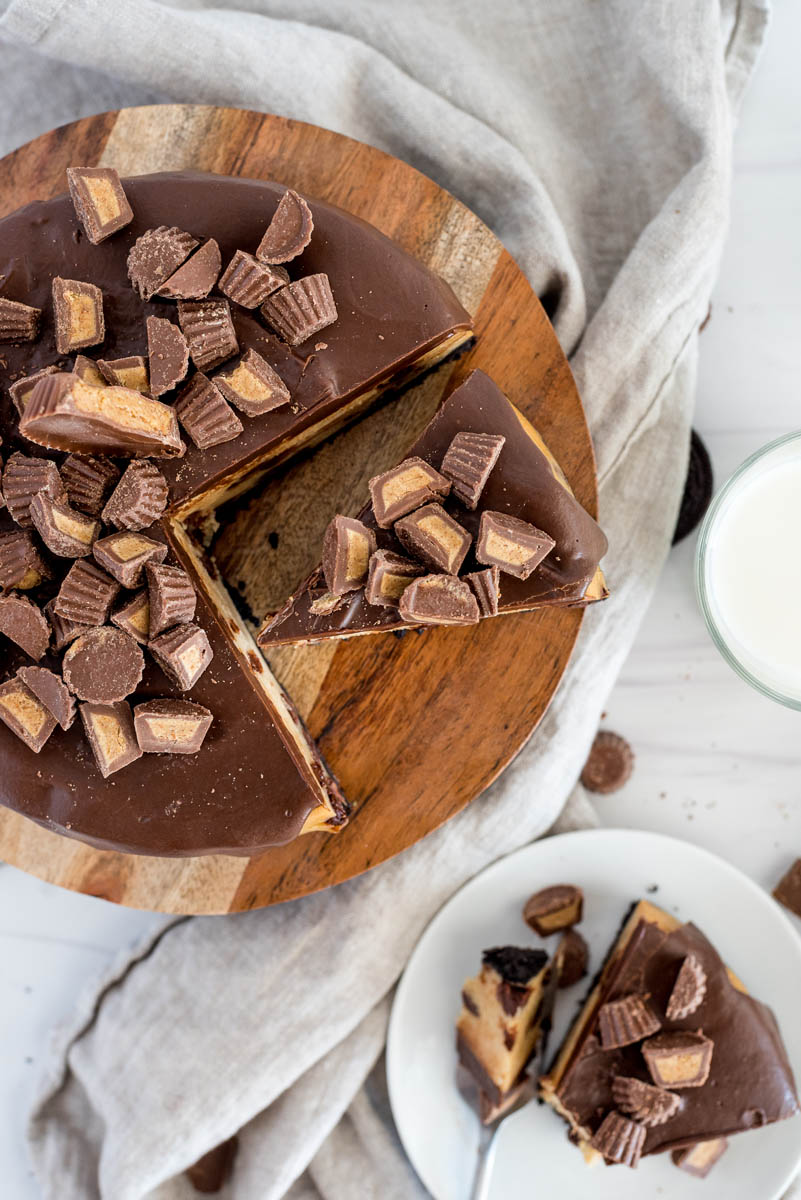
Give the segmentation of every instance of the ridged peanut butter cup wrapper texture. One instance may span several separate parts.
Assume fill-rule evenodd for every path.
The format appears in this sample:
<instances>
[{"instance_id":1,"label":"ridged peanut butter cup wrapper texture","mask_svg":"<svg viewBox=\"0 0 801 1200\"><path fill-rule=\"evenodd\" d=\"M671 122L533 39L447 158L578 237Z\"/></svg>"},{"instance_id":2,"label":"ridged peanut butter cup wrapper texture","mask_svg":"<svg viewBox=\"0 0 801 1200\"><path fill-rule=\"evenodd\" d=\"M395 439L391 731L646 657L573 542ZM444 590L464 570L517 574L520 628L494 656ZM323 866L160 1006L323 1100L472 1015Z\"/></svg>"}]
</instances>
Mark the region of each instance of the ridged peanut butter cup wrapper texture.
<instances>
[{"instance_id":1,"label":"ridged peanut butter cup wrapper texture","mask_svg":"<svg viewBox=\"0 0 801 1200\"><path fill-rule=\"evenodd\" d=\"M279 336L291 346L298 346L336 321L338 315L328 276L322 272L295 281L273 293L261 307L262 315Z\"/></svg>"},{"instance_id":2,"label":"ridged peanut butter cup wrapper texture","mask_svg":"<svg viewBox=\"0 0 801 1200\"><path fill-rule=\"evenodd\" d=\"M108 459L87 456L69 455L61 466L60 473L70 504L81 511L92 516L100 516L106 500L115 484L119 481L121 473L118 467Z\"/></svg>"},{"instance_id":3,"label":"ridged peanut butter cup wrapper texture","mask_svg":"<svg viewBox=\"0 0 801 1200\"><path fill-rule=\"evenodd\" d=\"M70 558L86 557L91 554L93 545L101 530L100 522L72 508L65 502L54 500L43 491L34 497L31 503L30 514L37 532L49 550L56 556Z\"/></svg>"},{"instance_id":4,"label":"ridged peanut butter cup wrapper texture","mask_svg":"<svg viewBox=\"0 0 801 1200\"><path fill-rule=\"evenodd\" d=\"M176 625L191 622L195 614L197 597L193 586L186 572L177 567L149 563L145 570L148 590L150 610L150 637L154 638L166 630Z\"/></svg>"},{"instance_id":5,"label":"ridged peanut butter cup wrapper texture","mask_svg":"<svg viewBox=\"0 0 801 1200\"><path fill-rule=\"evenodd\" d=\"M80 559L73 564L63 581L54 602L54 610L60 616L79 624L98 626L105 624L120 589L119 583L93 563L85 559Z\"/></svg>"},{"instance_id":6,"label":"ridged peanut butter cup wrapper texture","mask_svg":"<svg viewBox=\"0 0 801 1200\"><path fill-rule=\"evenodd\" d=\"M457 434L451 443L442 461L441 472L452 481L452 494L471 511L476 509L482 492L505 443L505 437L501 435L473 433L464 431Z\"/></svg>"},{"instance_id":7,"label":"ridged peanut butter cup wrapper texture","mask_svg":"<svg viewBox=\"0 0 801 1200\"><path fill-rule=\"evenodd\" d=\"M3 474L3 493L8 512L19 526L24 529L32 529L34 524L29 510L34 496L43 493L55 500L60 498L64 493L64 486L56 464L49 459L29 457L16 451L8 458Z\"/></svg>"},{"instance_id":8,"label":"ridged peanut butter cup wrapper texture","mask_svg":"<svg viewBox=\"0 0 801 1200\"><path fill-rule=\"evenodd\" d=\"M0 343L32 341L38 337L41 319L41 310L23 303L0 297Z\"/></svg>"},{"instance_id":9,"label":"ridged peanut butter cup wrapper texture","mask_svg":"<svg viewBox=\"0 0 801 1200\"><path fill-rule=\"evenodd\" d=\"M167 505L169 494L168 484L164 476L155 465L144 460L134 460L128 465L105 506L102 513L103 520L119 529L138 531L147 528L160 518Z\"/></svg>"},{"instance_id":10,"label":"ridged peanut butter cup wrapper texture","mask_svg":"<svg viewBox=\"0 0 801 1200\"><path fill-rule=\"evenodd\" d=\"M241 434L244 426L219 389L209 378L199 371L182 391L175 403L175 411L182 426L197 447L203 449L233 440Z\"/></svg>"},{"instance_id":11,"label":"ridged peanut butter cup wrapper texture","mask_svg":"<svg viewBox=\"0 0 801 1200\"><path fill-rule=\"evenodd\" d=\"M121 531L98 539L93 546L93 555L98 565L128 590L137 587L143 583L145 566L149 563L162 563L167 553L167 546L140 533Z\"/></svg>"},{"instance_id":12,"label":"ridged peanut butter cup wrapper texture","mask_svg":"<svg viewBox=\"0 0 801 1200\"><path fill-rule=\"evenodd\" d=\"M142 300L148 301L198 246L198 241L190 234L175 227L160 226L145 232L138 238L129 252L127 264L129 279Z\"/></svg>"},{"instance_id":13,"label":"ridged peanut butter cup wrapper texture","mask_svg":"<svg viewBox=\"0 0 801 1200\"><path fill-rule=\"evenodd\" d=\"M239 349L228 299L212 298L201 301L179 301L178 306L179 323L188 343L191 358L200 372L218 365L237 354Z\"/></svg>"},{"instance_id":14,"label":"ridged peanut butter cup wrapper texture","mask_svg":"<svg viewBox=\"0 0 801 1200\"><path fill-rule=\"evenodd\" d=\"M289 273L282 267L261 262L253 255L241 250L237 250L219 280L219 288L229 299L243 307L252 309L258 307L275 291L289 283Z\"/></svg>"}]
</instances>

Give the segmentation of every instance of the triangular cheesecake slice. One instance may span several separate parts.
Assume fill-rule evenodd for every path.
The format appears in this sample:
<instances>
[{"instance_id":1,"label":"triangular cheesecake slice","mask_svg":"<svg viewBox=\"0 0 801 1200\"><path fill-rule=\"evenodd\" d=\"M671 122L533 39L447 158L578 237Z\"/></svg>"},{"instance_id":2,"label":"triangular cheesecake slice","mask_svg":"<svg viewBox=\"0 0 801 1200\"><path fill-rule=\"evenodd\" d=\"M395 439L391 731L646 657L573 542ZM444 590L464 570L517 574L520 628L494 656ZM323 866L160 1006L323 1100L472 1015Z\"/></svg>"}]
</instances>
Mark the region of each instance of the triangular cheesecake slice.
<instances>
[{"instance_id":1,"label":"triangular cheesecake slice","mask_svg":"<svg viewBox=\"0 0 801 1200\"><path fill-rule=\"evenodd\" d=\"M419 474L420 507L446 513L469 537L469 546L458 565L458 574L476 593L480 611L485 615L524 611L539 607L584 605L606 597L607 591L599 564L608 544L597 523L576 500L561 469L536 430L487 375L476 369L444 402L409 453L409 475ZM267 622L258 637L261 647L359 635L413 627L420 623L405 616L398 603L372 603L377 593L369 584L339 596L330 594L321 566L305 581L280 612ZM494 568L475 557L483 521L498 524L509 517L544 538L548 553L525 579L503 570L494 573L499 593L492 604L478 593ZM457 485L442 496L440 471L449 465L443 461L457 435L477 435L478 442L497 445L477 502L471 508L469 490ZM415 557L409 549L408 515L393 527L381 527L371 503L358 516L374 540L381 570L394 563L399 571ZM431 479L423 479L427 465ZM418 574L432 569L421 565ZM458 480L458 467L451 475Z\"/></svg>"},{"instance_id":2,"label":"triangular cheesecake slice","mask_svg":"<svg viewBox=\"0 0 801 1200\"><path fill-rule=\"evenodd\" d=\"M547 1075L540 1080L541 1095L570 1124L570 1135L590 1161L598 1158L635 1166L640 1155L683 1149L779 1121L799 1112L793 1073L773 1013L750 995L696 926L682 923L645 900L635 905Z\"/></svg>"},{"instance_id":3,"label":"triangular cheesecake slice","mask_svg":"<svg viewBox=\"0 0 801 1200\"><path fill-rule=\"evenodd\" d=\"M470 1074L478 1090L480 1109L483 1119L490 1120L500 1113L521 1083L538 1043L544 1018L550 1014L552 997L557 977L547 954L539 949L504 946L483 951L480 974L465 981L462 992L462 1009L457 1024L457 1051L460 1063Z\"/></svg>"}]
</instances>

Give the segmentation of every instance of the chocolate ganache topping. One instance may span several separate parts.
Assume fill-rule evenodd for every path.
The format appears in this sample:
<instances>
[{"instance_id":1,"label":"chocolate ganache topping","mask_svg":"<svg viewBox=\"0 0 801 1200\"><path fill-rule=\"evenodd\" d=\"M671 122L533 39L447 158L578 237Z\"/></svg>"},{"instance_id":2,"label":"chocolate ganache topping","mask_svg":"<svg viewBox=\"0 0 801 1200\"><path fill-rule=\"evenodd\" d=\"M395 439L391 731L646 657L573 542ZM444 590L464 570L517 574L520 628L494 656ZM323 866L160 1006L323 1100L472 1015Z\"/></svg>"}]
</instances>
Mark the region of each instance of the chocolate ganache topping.
<instances>
[{"instance_id":1,"label":"chocolate ganache topping","mask_svg":"<svg viewBox=\"0 0 801 1200\"><path fill-rule=\"evenodd\" d=\"M0 346L1 429L4 451L63 464L67 456L21 437L19 405L42 403L36 388L11 398L10 387L39 371L77 372L93 386L104 380L90 360L103 361L104 373L141 369L148 352L147 318L168 318L185 332L193 357L214 354L214 314L228 304L238 355L257 365L279 395L282 404L229 424L237 435L215 445L196 446L183 430L186 453L156 460L168 488L167 509L145 528L147 539L170 546L169 566L177 560L198 592L193 622L178 627L184 639L205 639L200 651L207 666L191 687L191 709L169 708L172 719L214 714L198 760L193 752L135 754L135 738L123 768L104 779L93 756L105 711L93 700L67 730L56 730L36 753L6 725L0 725L4 769L0 783L0 802L45 826L103 847L155 855L248 854L292 839L306 828L335 828L343 823L348 807L265 665L236 632L236 622L206 590L203 572L187 550L188 536L179 522L258 466L283 460L312 437L322 420L333 430L384 387L431 365L470 340L470 318L445 283L368 224L332 206L308 199L315 230L307 246L286 266L289 280L324 279L331 296L312 336L291 346L260 313L214 295L206 300L169 298L203 292L209 279L199 269L183 271L182 281L144 301L129 279L128 253L147 233L135 260L142 271L160 263L162 231L186 231L191 247L217 245L223 269L240 253L253 256L286 189L270 182L187 173L145 176L121 181L134 218L106 235L84 207L80 221L69 195L31 204L0 221L0 272L3 296L33 313L24 330ZM59 673L58 651L77 635L58 608L59 585L69 561L52 570L46 549L2 511L0 530L36 585L24 595L50 616L55 636L36 666ZM174 668L171 643L156 662L149 653L130 705L151 702L149 730L165 712L153 706L190 679ZM136 639L143 592L129 592L114 624ZM6 644L0 687L31 661L20 646ZM91 305L95 342L78 348L81 304ZM58 497L37 516L43 529L50 525L65 501ZM58 414L71 399L60 382L50 387ZM81 354L74 358L58 348L56 314L62 348L68 330ZM70 470L64 473L67 492L83 495ZM97 295L74 285L89 284L102 295L102 329ZM128 461L108 451L121 474ZM297 311L304 317L307 298L302 288ZM180 389L181 371L165 361ZM169 391L159 399L171 406L176 394ZM55 423L46 405L40 421ZM54 277L67 282L53 293ZM135 727L124 717L125 737ZM286 278L273 267L277 286Z\"/></svg>"}]
</instances>

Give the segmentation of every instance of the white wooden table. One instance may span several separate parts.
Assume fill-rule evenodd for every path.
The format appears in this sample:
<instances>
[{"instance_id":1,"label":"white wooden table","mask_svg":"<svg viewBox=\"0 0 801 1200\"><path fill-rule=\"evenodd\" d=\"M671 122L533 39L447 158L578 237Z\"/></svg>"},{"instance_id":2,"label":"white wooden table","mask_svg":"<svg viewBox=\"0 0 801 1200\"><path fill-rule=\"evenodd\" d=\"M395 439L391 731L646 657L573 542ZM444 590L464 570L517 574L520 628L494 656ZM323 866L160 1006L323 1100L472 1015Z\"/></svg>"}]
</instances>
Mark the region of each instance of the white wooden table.
<instances>
[{"instance_id":1,"label":"white wooden table","mask_svg":"<svg viewBox=\"0 0 801 1200\"><path fill-rule=\"evenodd\" d=\"M603 824L656 829L710 847L769 888L789 861L801 853L801 715L778 707L750 690L723 663L709 641L695 603L692 577L693 537L672 552L660 588L609 703L605 724L627 736L637 753L636 771L627 787L598 803ZM801 5L779 0L766 50L749 94L738 133L731 232L709 324L702 336L696 425L709 445L719 483L752 449L801 423L801 75L796 58L801 39ZM163 919L54 889L9 867L1 867L0 884L0 1194L10 1200L37 1200L39 1193L28 1166L24 1146L24 1126L52 1028L70 1012L85 982L135 939Z\"/></svg>"}]
</instances>

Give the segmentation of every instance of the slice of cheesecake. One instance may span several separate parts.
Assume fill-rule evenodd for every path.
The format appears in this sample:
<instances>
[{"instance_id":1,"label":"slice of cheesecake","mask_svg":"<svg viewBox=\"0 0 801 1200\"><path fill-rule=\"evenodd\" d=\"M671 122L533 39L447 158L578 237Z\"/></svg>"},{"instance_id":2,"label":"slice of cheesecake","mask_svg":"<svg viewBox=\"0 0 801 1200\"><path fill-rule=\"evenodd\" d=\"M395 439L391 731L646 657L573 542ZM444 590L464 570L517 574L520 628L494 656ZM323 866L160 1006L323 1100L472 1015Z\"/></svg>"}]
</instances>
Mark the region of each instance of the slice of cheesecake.
<instances>
[{"instance_id":1,"label":"slice of cheesecake","mask_svg":"<svg viewBox=\"0 0 801 1200\"><path fill-rule=\"evenodd\" d=\"M691 923L685 924L645 900L634 905L573 1025L540 1085L541 1095L570 1124L570 1135L588 1158L635 1165L641 1155L688 1148L791 1117L799 1111L793 1075L773 1012L748 994L742 982L726 967L706 937Z\"/></svg>"},{"instance_id":2,"label":"slice of cheesecake","mask_svg":"<svg viewBox=\"0 0 801 1200\"><path fill-rule=\"evenodd\" d=\"M365 507L358 518L375 537L378 555L412 562L417 554L428 571L453 569L475 592L483 616L523 611L542 607L586 605L608 595L599 563L608 545L602 530L575 498L567 480L539 433L483 371L475 370L442 404L402 464L386 475L387 495ZM403 616L396 588L389 586L380 604L372 570L366 586L332 596L321 565L262 630L257 641L264 647L404 629L420 624ZM426 520L429 532L440 537L442 556L431 558L431 538L410 537L409 516L416 508L419 518L432 509ZM451 568L448 551L453 549L457 565Z\"/></svg>"},{"instance_id":3,"label":"slice of cheesecake","mask_svg":"<svg viewBox=\"0 0 801 1200\"><path fill-rule=\"evenodd\" d=\"M492 1121L516 1093L538 1043L544 1018L549 1014L555 973L545 951L509 946L484 950L480 974L465 981L462 992L462 1008L457 1024L457 1051L460 1063L469 1072L478 1088L481 1114L485 1121Z\"/></svg>"}]
</instances>

